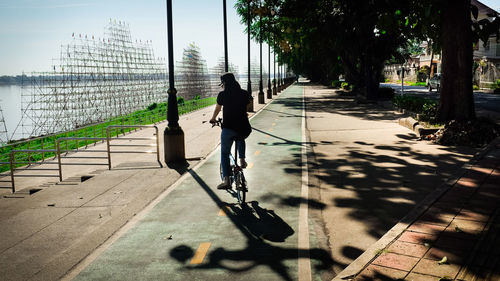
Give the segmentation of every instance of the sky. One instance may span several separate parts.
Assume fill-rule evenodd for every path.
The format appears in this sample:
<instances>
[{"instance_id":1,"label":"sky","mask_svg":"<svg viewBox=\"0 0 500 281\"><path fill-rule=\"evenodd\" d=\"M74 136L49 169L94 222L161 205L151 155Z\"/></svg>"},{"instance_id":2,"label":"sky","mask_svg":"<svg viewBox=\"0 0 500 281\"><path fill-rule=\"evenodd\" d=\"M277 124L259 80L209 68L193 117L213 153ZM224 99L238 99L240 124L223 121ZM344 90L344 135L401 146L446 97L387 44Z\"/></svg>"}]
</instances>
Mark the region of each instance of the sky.
<instances>
[{"instance_id":1,"label":"sky","mask_svg":"<svg viewBox=\"0 0 500 281\"><path fill-rule=\"evenodd\" d=\"M72 42L72 33L98 37L104 37L104 28L110 20L123 21L129 24L132 38L143 41L151 40L155 56L167 59L166 1L154 0L35 0L0 0L0 75L15 75L37 71L49 71L55 60L59 58L61 46ZM216 65L218 59L223 56L223 33L222 0L173 0L174 61L181 61L183 49L193 42L200 47L201 54L210 68ZM247 38L234 7L235 0L227 0L228 32L228 51L229 61L238 66L240 72L245 72L247 59ZM496 10L500 10L500 0L481 0L484 4ZM259 45L252 41L251 50L251 59L258 61ZM264 68L267 69L267 45L263 46Z\"/></svg>"},{"instance_id":2,"label":"sky","mask_svg":"<svg viewBox=\"0 0 500 281\"><path fill-rule=\"evenodd\" d=\"M34 71L49 71L59 57L61 46L71 43L73 34L79 34L104 38L104 27L109 23L110 19L125 22L129 25L133 40L152 40L152 45L155 56L167 59L167 34L166 1L142 0L102 0L98 1L88 0L0 0L0 75L18 75L24 72L28 74ZM183 49L193 42L199 47L203 59L205 59L209 68L213 67L224 54L223 35L223 0L173 0L173 25L174 61L181 61ZM247 68L247 36L234 7L235 0L227 0L228 44L228 53L229 61L238 66L241 73ZM259 44L251 42L251 60L259 61ZM263 44L264 69L267 69L267 45Z\"/></svg>"}]
</instances>

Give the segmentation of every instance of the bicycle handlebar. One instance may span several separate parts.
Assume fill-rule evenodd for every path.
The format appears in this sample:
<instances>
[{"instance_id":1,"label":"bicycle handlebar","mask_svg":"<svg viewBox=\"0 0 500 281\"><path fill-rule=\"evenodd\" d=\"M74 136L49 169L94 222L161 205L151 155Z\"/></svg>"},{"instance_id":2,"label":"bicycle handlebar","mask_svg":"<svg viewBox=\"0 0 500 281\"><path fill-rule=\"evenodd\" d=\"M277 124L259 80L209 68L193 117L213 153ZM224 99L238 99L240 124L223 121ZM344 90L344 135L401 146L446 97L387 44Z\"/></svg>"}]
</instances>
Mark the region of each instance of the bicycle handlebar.
<instances>
[{"instance_id":1,"label":"bicycle handlebar","mask_svg":"<svg viewBox=\"0 0 500 281\"><path fill-rule=\"evenodd\" d=\"M216 126L222 127L221 126L222 122L222 118L218 118L215 122L212 123L211 121L212 127L212 128Z\"/></svg>"}]
</instances>

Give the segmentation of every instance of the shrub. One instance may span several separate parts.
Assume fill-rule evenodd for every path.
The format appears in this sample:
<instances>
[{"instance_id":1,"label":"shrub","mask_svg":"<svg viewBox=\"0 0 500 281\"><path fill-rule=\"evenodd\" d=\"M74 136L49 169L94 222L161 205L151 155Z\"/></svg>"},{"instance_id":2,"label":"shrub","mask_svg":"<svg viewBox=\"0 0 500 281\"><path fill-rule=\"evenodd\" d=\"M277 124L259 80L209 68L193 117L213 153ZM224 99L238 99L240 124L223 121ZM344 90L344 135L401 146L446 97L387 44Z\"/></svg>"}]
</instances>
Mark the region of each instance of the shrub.
<instances>
[{"instance_id":1,"label":"shrub","mask_svg":"<svg viewBox=\"0 0 500 281\"><path fill-rule=\"evenodd\" d=\"M419 120L434 123L436 119L438 104L438 102L434 100L429 101L431 102L427 102L423 104L421 114L420 112Z\"/></svg>"},{"instance_id":2,"label":"shrub","mask_svg":"<svg viewBox=\"0 0 500 281\"><path fill-rule=\"evenodd\" d=\"M421 97L405 95L398 95L393 97L393 104L397 107L408 110L415 113L419 114L421 121L426 121L433 122L437 113L438 101L436 100Z\"/></svg>"},{"instance_id":3,"label":"shrub","mask_svg":"<svg viewBox=\"0 0 500 281\"><path fill-rule=\"evenodd\" d=\"M479 86L477 85L473 85L473 90L479 90Z\"/></svg>"},{"instance_id":4,"label":"shrub","mask_svg":"<svg viewBox=\"0 0 500 281\"><path fill-rule=\"evenodd\" d=\"M146 108L150 111L151 111L157 108L158 106L158 104L156 103L154 103L150 105Z\"/></svg>"},{"instance_id":5,"label":"shrub","mask_svg":"<svg viewBox=\"0 0 500 281\"><path fill-rule=\"evenodd\" d=\"M408 82L408 85L411 86L424 86L424 87L428 85L424 82Z\"/></svg>"},{"instance_id":6,"label":"shrub","mask_svg":"<svg viewBox=\"0 0 500 281\"><path fill-rule=\"evenodd\" d=\"M428 74L428 66L424 66L420 68L417 73L417 81L420 82L425 82L427 80Z\"/></svg>"},{"instance_id":7,"label":"shrub","mask_svg":"<svg viewBox=\"0 0 500 281\"><path fill-rule=\"evenodd\" d=\"M194 100L200 100L200 95L198 95L194 97Z\"/></svg>"},{"instance_id":8,"label":"shrub","mask_svg":"<svg viewBox=\"0 0 500 281\"><path fill-rule=\"evenodd\" d=\"M350 89L349 84L348 82L342 82L341 84L341 88L345 90L349 90Z\"/></svg>"},{"instance_id":9,"label":"shrub","mask_svg":"<svg viewBox=\"0 0 500 281\"><path fill-rule=\"evenodd\" d=\"M185 101L183 97L177 97L177 103L180 105L184 104Z\"/></svg>"},{"instance_id":10,"label":"shrub","mask_svg":"<svg viewBox=\"0 0 500 281\"><path fill-rule=\"evenodd\" d=\"M338 80L333 80L331 83L331 87L335 88L339 88L341 86L341 82Z\"/></svg>"}]
</instances>

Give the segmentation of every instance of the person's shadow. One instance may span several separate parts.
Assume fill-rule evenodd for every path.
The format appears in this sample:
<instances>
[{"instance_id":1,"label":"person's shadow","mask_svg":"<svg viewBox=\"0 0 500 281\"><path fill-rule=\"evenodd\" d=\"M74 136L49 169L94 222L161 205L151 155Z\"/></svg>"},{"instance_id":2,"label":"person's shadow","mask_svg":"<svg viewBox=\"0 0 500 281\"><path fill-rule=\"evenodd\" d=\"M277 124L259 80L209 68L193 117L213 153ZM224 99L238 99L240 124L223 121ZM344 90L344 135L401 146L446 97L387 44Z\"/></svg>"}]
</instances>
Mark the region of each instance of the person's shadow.
<instances>
[{"instance_id":1,"label":"person's shadow","mask_svg":"<svg viewBox=\"0 0 500 281\"><path fill-rule=\"evenodd\" d=\"M289 237L294 234L294 230L279 216L274 211L260 207L258 202L254 201L247 204L227 204L228 209L227 214L247 238L247 244L246 248L239 250L228 250L221 247L213 250L208 254L204 263L199 265L185 265L189 269L224 269L233 272L243 272L262 265L267 266L281 276L283 280L294 280L288 271L289 269L284 262L291 259L308 258L320 261L316 264L316 268L321 270L330 269L334 262L327 251L318 248L310 249L300 249L275 246L274 243L280 243L285 241ZM170 252L171 256L180 262L187 263L192 257L194 253L193 249L185 245L179 245ZM230 265L224 261L242 262L242 266Z\"/></svg>"}]
</instances>

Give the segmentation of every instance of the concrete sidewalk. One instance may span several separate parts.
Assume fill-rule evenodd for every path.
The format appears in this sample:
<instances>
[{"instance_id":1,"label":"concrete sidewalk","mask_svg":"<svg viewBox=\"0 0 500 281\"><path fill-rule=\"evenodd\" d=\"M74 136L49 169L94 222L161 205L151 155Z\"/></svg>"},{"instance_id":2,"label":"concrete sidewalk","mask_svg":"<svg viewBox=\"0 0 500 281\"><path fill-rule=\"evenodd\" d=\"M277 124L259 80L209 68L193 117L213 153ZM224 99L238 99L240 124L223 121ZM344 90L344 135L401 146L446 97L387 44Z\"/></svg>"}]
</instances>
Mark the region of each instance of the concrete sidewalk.
<instances>
[{"instance_id":1,"label":"concrete sidewalk","mask_svg":"<svg viewBox=\"0 0 500 281\"><path fill-rule=\"evenodd\" d=\"M398 125L398 114L389 109L370 104L359 104L354 97L343 92L309 84L295 84L280 95L251 122L254 129L249 145L250 157L255 157L245 174L256 189L251 191L248 205L224 204L235 199L213 190L219 180L213 171L218 169L218 157L210 154L217 145L220 132L201 122L210 118L213 107L182 116L180 122L186 136L186 150L191 170L180 177L187 169L156 168L153 155L116 158L113 170L65 170L69 179L91 174L93 178L74 184L46 185L43 190L31 195L0 199L0 276L8 276L7 280L56 280L73 270L65 279L91 280L97 278L151 279L246 280L310 280L298 269L300 264L311 263L309 277L315 280L330 280L335 277L355 277L374 257L372 249L403 218L414 209L422 210L422 202L448 179L456 177L457 170L472 159L478 150L468 148L439 146L420 141L412 131ZM308 205L307 247L299 248L299 208ZM205 245L208 260L195 265L189 263L198 246ZM304 151L308 152L308 191L301 191L300 183L304 181ZM305 120L305 136L301 136L299 120ZM255 94L255 111L262 109ZM358 259L371 255L364 263ZM345 276L357 263L358 268ZM131 227L123 227L130 221L134 222ZM171 186L181 186L180 190Z\"/></svg>"},{"instance_id":2,"label":"concrete sidewalk","mask_svg":"<svg viewBox=\"0 0 500 281\"><path fill-rule=\"evenodd\" d=\"M414 132L398 124L398 119L402 117L391 109L372 104L358 103L354 97L342 91L312 85L305 88L307 120L307 127L312 147L310 188L314 191L317 204L310 206L317 209L322 215L332 256L335 262L333 267L334 275L338 274L365 252L424 199L447 179L453 177L455 172L472 158L477 150L461 147L445 147L418 140Z\"/></svg>"},{"instance_id":3,"label":"concrete sidewalk","mask_svg":"<svg viewBox=\"0 0 500 281\"><path fill-rule=\"evenodd\" d=\"M335 278L335 280L462 280L500 280L500 184L500 139L496 139L468 165L462 168L458 177L449 181L428 196L420 206L408 215L372 247Z\"/></svg>"},{"instance_id":4,"label":"concrete sidewalk","mask_svg":"<svg viewBox=\"0 0 500 281\"><path fill-rule=\"evenodd\" d=\"M16 183L20 192L12 195L7 190L2 190L4 196L0 197L0 274L2 280L57 280L103 243L114 233L180 178L182 171L166 168L160 168L155 156L150 154L113 155L113 170L108 170L106 166L67 166L63 168L64 181L56 184L51 178L20 178ZM208 121L212 114L214 106L212 106L180 117L179 122L185 133L186 155L190 167L195 166L210 153L219 143L220 131L203 122ZM152 129L147 129L126 135L126 137L153 136ZM163 143L162 135L167 122L159 124L161 147ZM256 112L263 108L264 104L258 104L256 97L254 108ZM106 144L98 144L88 149L103 149ZM88 157L89 153L77 152L72 156L84 155ZM30 195L31 188L42 189ZM91 179L81 182L82 175ZM161 149L160 155L163 162L163 153ZM117 139L115 143L124 142ZM67 161L82 161L69 159Z\"/></svg>"}]
</instances>

